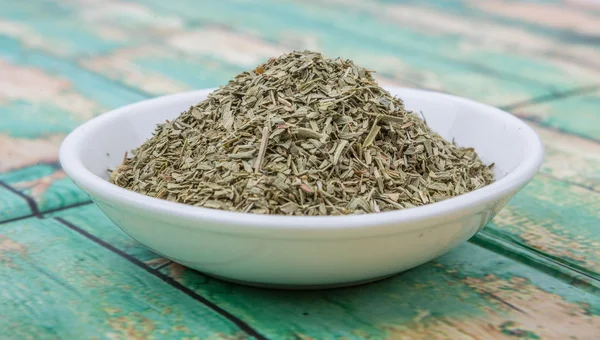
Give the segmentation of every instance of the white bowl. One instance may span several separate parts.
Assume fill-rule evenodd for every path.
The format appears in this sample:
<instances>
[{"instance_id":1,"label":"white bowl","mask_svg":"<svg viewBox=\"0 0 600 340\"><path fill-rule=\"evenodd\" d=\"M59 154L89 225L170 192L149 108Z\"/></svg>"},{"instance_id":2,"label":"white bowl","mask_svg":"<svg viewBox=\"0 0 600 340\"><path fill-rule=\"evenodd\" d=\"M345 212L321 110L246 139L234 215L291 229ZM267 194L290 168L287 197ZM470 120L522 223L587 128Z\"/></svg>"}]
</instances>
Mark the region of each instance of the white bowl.
<instances>
[{"instance_id":1,"label":"white bowl","mask_svg":"<svg viewBox=\"0 0 600 340\"><path fill-rule=\"evenodd\" d=\"M174 118L191 106L205 99L210 89L165 96L140 102L111 111L87 122L72 132L63 142L60 152L60 161L65 171L80 188L88 193L101 210L124 231L142 244L172 260L210 275L247 284L293 288L308 288L350 285L386 277L430 261L469 239L492 219L511 197L525 186L539 170L543 157L543 147L536 133L526 124L510 114L489 106L446 94L403 88L388 88L391 93L403 99L407 108L416 112L422 111L429 125L449 141L454 137L458 145L474 147L485 164L495 163L496 182L481 189L440 202L404 210L354 216L324 216L314 217L247 214L195 207L145 196L109 183L107 169L119 165L125 152L137 147L150 136L157 123Z\"/></svg>"}]
</instances>

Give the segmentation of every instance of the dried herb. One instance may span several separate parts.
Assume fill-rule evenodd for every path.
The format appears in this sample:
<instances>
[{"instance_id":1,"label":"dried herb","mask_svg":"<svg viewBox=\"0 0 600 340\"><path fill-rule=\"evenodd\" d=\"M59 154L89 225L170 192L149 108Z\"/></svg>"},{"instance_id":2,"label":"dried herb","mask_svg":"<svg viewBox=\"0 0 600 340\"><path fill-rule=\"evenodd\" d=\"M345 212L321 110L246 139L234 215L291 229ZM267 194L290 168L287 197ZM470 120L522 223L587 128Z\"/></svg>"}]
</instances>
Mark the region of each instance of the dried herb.
<instances>
[{"instance_id":1,"label":"dried herb","mask_svg":"<svg viewBox=\"0 0 600 340\"><path fill-rule=\"evenodd\" d=\"M111 173L111 182L139 193L172 201L203 207L261 214L312 215L337 215L386 211L413 207L439 201L483 187L494 180L490 168L482 163L472 148L461 148L443 139L415 114L405 110L402 100L392 96L378 85L368 70L343 59L328 59L317 53L306 51L289 53L272 59L250 71L242 73L172 121L158 125L154 135Z\"/></svg>"}]
</instances>

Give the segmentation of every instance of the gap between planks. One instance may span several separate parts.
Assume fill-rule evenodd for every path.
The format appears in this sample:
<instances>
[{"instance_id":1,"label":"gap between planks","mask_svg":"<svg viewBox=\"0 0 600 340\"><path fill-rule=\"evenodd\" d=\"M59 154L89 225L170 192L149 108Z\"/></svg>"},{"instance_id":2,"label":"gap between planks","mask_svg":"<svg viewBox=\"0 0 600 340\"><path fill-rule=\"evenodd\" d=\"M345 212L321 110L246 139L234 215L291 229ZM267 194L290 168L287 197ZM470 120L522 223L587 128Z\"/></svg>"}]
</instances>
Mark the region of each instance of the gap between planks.
<instances>
[{"instance_id":1,"label":"gap between planks","mask_svg":"<svg viewBox=\"0 0 600 340\"><path fill-rule=\"evenodd\" d=\"M85 201L57 208L50 209L46 211L35 214L33 213L0 221L0 225L9 223L30 218L34 217L40 219L46 218L44 215L53 213L74 208L91 204L94 201L90 200ZM37 203L36 206L37 209Z\"/></svg>"},{"instance_id":2,"label":"gap between planks","mask_svg":"<svg viewBox=\"0 0 600 340\"><path fill-rule=\"evenodd\" d=\"M546 254L534 251L517 243L510 242L492 234L484 228L468 241L468 242L493 252L501 256L506 257L521 263L529 267L552 276L564 282L595 294L600 294L600 279L586 270L581 270L561 261L557 260Z\"/></svg>"},{"instance_id":3,"label":"gap between planks","mask_svg":"<svg viewBox=\"0 0 600 340\"><path fill-rule=\"evenodd\" d=\"M34 199L19 190L16 189L2 181L0 181L0 186L3 187L9 191L25 200L30 209L31 213L30 215L33 216L39 217L40 215L38 207Z\"/></svg>"},{"instance_id":4,"label":"gap between planks","mask_svg":"<svg viewBox=\"0 0 600 340\"><path fill-rule=\"evenodd\" d=\"M237 326L242 331L256 339L263 340L268 339L248 324L237 317L206 298L198 294L191 289L183 285L171 277L161 272L157 269L150 267L142 261L132 256L101 239L91 234L72 223L60 217L52 218L66 227L79 234L100 246L116 254L168 284L172 287L180 291L196 301L201 303L228 320Z\"/></svg>"}]
</instances>

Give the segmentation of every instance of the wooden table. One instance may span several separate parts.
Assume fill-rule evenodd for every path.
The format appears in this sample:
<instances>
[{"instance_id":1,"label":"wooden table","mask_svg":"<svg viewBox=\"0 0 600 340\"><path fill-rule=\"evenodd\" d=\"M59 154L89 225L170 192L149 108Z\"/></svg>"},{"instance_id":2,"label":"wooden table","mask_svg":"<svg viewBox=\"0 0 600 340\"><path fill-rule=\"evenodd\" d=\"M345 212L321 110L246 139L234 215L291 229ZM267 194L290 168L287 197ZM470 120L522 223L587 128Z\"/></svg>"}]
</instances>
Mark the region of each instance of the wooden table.
<instances>
[{"instance_id":1,"label":"wooden table","mask_svg":"<svg viewBox=\"0 0 600 340\"><path fill-rule=\"evenodd\" d=\"M361 1L285 1L101 0L22 1L0 0L0 339L134 339L157 338L236 339L409 339L600 338L600 1ZM376 70L380 83L442 90L501 107L529 122L546 142L546 159L541 172L477 237L437 260L387 280L354 288L307 292L270 291L224 283L166 260L135 242L111 223L67 177L58 164L57 153L62 138L77 125L107 110L150 97L178 91L217 86L263 60L293 49L317 49L329 56L344 56Z\"/></svg>"}]
</instances>

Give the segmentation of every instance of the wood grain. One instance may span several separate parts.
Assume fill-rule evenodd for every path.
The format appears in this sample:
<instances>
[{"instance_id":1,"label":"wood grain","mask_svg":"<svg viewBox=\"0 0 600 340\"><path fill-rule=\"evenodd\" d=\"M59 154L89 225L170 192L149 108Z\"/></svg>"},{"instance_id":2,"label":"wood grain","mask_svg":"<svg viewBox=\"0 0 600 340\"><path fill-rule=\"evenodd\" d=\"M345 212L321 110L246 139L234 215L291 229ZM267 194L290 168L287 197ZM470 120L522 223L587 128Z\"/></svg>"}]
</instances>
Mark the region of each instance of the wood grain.
<instances>
[{"instance_id":1,"label":"wood grain","mask_svg":"<svg viewBox=\"0 0 600 340\"><path fill-rule=\"evenodd\" d=\"M207 339L232 338L242 332L237 327L209 308L189 298L181 291L167 288L167 283L119 255L105 249L53 219L31 219L0 225L0 272L3 278L0 284L0 289L3 293L0 337L7 339L28 339L51 338L65 339L108 338L145 339L151 337L165 337L182 338L186 336Z\"/></svg>"},{"instance_id":2,"label":"wood grain","mask_svg":"<svg viewBox=\"0 0 600 340\"><path fill-rule=\"evenodd\" d=\"M32 212L27 203L21 196L14 192L14 189L0 185L0 207L2 207L0 210L0 221L10 220L24 216L30 215Z\"/></svg>"},{"instance_id":3,"label":"wood grain","mask_svg":"<svg viewBox=\"0 0 600 340\"><path fill-rule=\"evenodd\" d=\"M593 339L600 330L600 234L598 230L600 199L600 5L584 0L502 1L451 0L434 2L373 0L300 1L252 0L205 1L113 0L100 1L34 0L26 2L0 1L0 272L4 280L0 284L0 338L190 338L213 339L274 338L280 339L519 338L561 338ZM376 77L383 85L427 88L460 95L503 108L526 120L540 135L547 151L540 174L474 239L444 257L389 280L355 288L318 292L280 292L241 287L212 279L163 258L135 242L111 223L67 177L58 164L57 153L61 141L74 127L107 110L158 95L197 88L216 87L263 60L293 49L315 49L331 56L342 56L377 70Z\"/></svg>"},{"instance_id":4,"label":"wood grain","mask_svg":"<svg viewBox=\"0 0 600 340\"><path fill-rule=\"evenodd\" d=\"M598 213L600 209L600 195L595 191L585 188L570 185L554 179L540 176L535 179L508 204L485 230L486 232L521 246L529 251L542 254L559 262L565 263L568 267L580 270L595 278L600 280L600 233L598 233Z\"/></svg>"},{"instance_id":5,"label":"wood grain","mask_svg":"<svg viewBox=\"0 0 600 340\"><path fill-rule=\"evenodd\" d=\"M442 339L451 334L459 338L469 336L483 338L510 338L512 332L521 332L545 338L553 334L583 338L600 330L599 295L576 288L556 278L532 270L525 265L471 244L467 244L435 261L388 280L353 288L310 292L273 291L238 286L208 277L173 263L160 270L183 285L230 311L269 338L280 339L299 337L320 339L335 338L359 338L366 335L374 339L425 336ZM143 246L132 244L130 239L110 222L94 205L83 208L63 211L55 214L114 245L128 254L148 260L150 253ZM565 326L573 322L578 326Z\"/></svg>"},{"instance_id":6,"label":"wood grain","mask_svg":"<svg viewBox=\"0 0 600 340\"><path fill-rule=\"evenodd\" d=\"M147 98L135 91L119 85L108 79L85 70L69 62L33 49L27 49L17 41L0 36L0 70L3 76L0 80L0 116L11 119L0 119L0 179L17 190L32 197L42 212L86 201L90 199L68 179L58 164L58 149L63 137L75 127L90 118L110 108L114 108ZM22 200L17 199L0 205L0 210L11 205L25 204ZM15 214L6 216L7 219L17 217ZM17 211L24 211L30 209L21 208Z\"/></svg>"}]
</instances>

